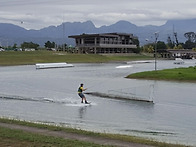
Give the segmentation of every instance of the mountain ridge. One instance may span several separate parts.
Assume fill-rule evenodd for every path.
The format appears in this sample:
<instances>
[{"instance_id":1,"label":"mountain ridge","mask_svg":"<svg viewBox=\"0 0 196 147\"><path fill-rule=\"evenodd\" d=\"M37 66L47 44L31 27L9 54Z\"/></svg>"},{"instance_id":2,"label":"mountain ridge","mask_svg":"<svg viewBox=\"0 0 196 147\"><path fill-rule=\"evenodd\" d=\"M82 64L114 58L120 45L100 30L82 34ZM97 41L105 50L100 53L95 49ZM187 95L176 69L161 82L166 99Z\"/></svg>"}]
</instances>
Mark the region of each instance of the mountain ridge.
<instances>
[{"instance_id":1,"label":"mountain ridge","mask_svg":"<svg viewBox=\"0 0 196 147\"><path fill-rule=\"evenodd\" d=\"M4 46L9 45L13 45L15 42L19 45L24 42L28 42L32 41L32 42L40 44L40 46L44 46L44 43L48 41L53 41L58 44L62 44L65 43L69 44L74 45L74 40L67 37L73 35L79 35L83 33L89 34L96 33L110 33L114 32L125 33L130 33L138 37L141 45L147 43L145 40L147 39L151 42L154 42L154 33L159 31L159 36L158 40L166 42L169 35L172 39L173 32L177 32L179 42L185 42L186 38L184 37L184 33L189 32L196 32L196 19L188 19L186 20L169 20L164 24L159 26L151 25L142 26L138 26L130 22L125 20L121 20L113 24L107 26L105 25L98 27L95 26L92 21L78 22L64 22L57 26L50 26L43 28L39 30L28 30L19 26L12 24L4 23L0 23L0 45Z\"/></svg>"}]
</instances>

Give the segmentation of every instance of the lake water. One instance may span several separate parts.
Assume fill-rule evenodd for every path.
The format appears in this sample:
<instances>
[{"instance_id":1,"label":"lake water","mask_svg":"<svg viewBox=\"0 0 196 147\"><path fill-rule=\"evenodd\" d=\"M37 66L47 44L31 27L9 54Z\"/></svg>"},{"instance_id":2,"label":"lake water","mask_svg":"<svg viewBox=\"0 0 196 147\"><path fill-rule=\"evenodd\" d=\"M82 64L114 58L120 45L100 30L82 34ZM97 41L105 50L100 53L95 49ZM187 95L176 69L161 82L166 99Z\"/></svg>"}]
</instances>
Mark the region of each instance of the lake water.
<instances>
[{"instance_id":1,"label":"lake water","mask_svg":"<svg viewBox=\"0 0 196 147\"><path fill-rule=\"evenodd\" d=\"M0 67L0 116L23 120L48 123L94 131L132 135L150 138L162 141L196 146L196 91L196 83L170 82L164 81L144 80L126 79L124 77L131 73L150 70L154 70L154 62L150 63L130 64L117 63L99 64L76 64L71 68L63 68L36 70L34 65L23 66ZM91 105L80 104L81 100L76 93L80 83L84 83L84 87L88 88L87 92L92 92L113 93L117 94L122 92L127 94L132 93L137 97L144 97L147 99L152 99L154 103L150 103L139 101L109 99L96 96L86 95L88 101L91 101ZM181 67L195 66L195 60L185 60L185 64L181 65L176 65L171 61L157 61L157 69Z\"/></svg>"}]
</instances>

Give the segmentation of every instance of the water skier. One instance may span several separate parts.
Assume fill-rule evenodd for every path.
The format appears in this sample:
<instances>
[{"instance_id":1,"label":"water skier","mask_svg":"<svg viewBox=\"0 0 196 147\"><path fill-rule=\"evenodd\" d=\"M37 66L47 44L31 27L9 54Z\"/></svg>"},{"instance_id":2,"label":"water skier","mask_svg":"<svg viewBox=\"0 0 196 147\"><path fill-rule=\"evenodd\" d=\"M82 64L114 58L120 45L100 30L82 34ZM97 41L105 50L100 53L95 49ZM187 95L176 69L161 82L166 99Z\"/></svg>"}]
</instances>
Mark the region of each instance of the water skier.
<instances>
[{"instance_id":1,"label":"water skier","mask_svg":"<svg viewBox=\"0 0 196 147\"><path fill-rule=\"evenodd\" d=\"M78 94L82 99L81 103L83 103L84 100L85 102L85 104L89 104L86 99L86 98L83 93L83 91L84 91L88 88L84 89L83 86L85 84L81 84L79 88L78 89Z\"/></svg>"}]
</instances>

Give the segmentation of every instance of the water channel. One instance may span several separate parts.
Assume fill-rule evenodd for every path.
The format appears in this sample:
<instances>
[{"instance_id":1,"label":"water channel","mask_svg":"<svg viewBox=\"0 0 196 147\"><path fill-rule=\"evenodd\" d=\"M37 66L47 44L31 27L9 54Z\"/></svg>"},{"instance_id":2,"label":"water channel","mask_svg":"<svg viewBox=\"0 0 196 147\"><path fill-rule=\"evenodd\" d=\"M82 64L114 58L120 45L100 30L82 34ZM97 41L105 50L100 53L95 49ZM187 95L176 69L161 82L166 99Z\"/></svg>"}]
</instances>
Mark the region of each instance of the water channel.
<instances>
[{"instance_id":1,"label":"water channel","mask_svg":"<svg viewBox=\"0 0 196 147\"><path fill-rule=\"evenodd\" d=\"M58 68L52 69L36 70L34 65L20 66L0 67L0 117L5 117L36 122L42 122L94 131L101 132L124 134L145 137L168 142L179 143L196 146L196 95L196 83L173 82L163 81L146 80L126 79L124 77L131 73L150 70L154 70L154 62L137 64L113 63L91 64L76 64L71 68ZM153 98L153 103L139 101L112 99L104 98L96 96L86 95L88 101L91 101L91 105L85 105L80 103L80 99L77 94L77 89L81 83L84 83L84 87L88 88L87 92L102 92L107 93L121 90L136 91L136 95L144 94L147 98ZM185 60L185 64L179 65L173 64L173 60L167 61L168 60L160 61L157 62L157 69L195 66L196 60ZM146 94L146 90L152 91Z\"/></svg>"}]
</instances>

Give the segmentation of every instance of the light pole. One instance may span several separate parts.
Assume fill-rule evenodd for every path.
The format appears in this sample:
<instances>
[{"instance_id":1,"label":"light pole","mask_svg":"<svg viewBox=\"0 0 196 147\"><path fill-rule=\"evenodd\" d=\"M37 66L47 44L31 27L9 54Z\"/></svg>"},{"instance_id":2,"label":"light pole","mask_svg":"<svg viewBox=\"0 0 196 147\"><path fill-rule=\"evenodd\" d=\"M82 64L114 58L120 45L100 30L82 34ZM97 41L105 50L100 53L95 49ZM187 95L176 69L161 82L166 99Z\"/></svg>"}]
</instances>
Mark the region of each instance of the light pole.
<instances>
[{"instance_id":1,"label":"light pole","mask_svg":"<svg viewBox=\"0 0 196 147\"><path fill-rule=\"evenodd\" d=\"M153 33L155 34L155 72L157 69L157 40L159 36L159 33L157 32Z\"/></svg>"}]
</instances>

